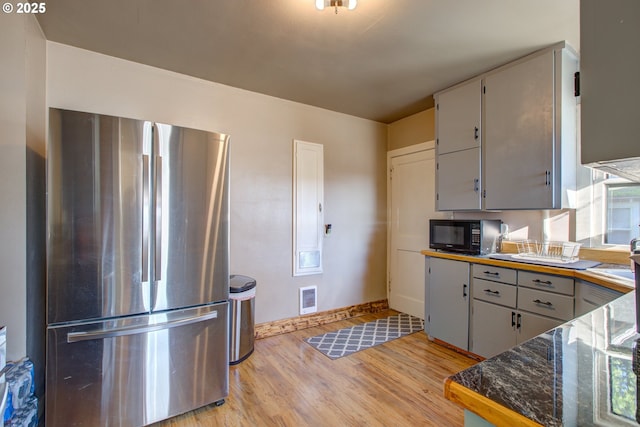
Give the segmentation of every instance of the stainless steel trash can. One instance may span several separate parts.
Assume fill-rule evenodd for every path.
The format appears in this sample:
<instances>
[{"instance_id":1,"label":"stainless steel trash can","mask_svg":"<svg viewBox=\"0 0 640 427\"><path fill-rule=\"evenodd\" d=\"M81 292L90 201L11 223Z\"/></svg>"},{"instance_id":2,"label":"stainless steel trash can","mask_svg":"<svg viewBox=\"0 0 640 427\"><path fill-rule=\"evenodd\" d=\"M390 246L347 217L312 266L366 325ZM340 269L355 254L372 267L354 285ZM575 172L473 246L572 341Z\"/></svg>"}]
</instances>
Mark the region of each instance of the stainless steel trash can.
<instances>
[{"instance_id":1,"label":"stainless steel trash can","mask_svg":"<svg viewBox=\"0 0 640 427\"><path fill-rule=\"evenodd\" d=\"M251 355L254 349L254 319L255 303L256 281L251 277L239 275L230 275L230 291L229 295L230 303L230 319L229 323L230 327L229 360L230 365L234 365L241 362Z\"/></svg>"}]
</instances>

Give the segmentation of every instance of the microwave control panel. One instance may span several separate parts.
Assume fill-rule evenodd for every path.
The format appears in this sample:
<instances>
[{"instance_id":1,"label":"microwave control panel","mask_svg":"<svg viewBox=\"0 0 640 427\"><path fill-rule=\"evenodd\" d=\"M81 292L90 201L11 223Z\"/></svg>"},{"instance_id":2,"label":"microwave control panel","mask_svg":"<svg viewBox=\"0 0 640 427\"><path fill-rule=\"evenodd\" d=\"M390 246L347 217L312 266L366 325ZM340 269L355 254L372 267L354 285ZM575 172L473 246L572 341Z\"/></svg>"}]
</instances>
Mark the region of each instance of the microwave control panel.
<instances>
[{"instance_id":1,"label":"microwave control panel","mask_svg":"<svg viewBox=\"0 0 640 427\"><path fill-rule=\"evenodd\" d=\"M478 228L472 228L471 233L471 244L474 246L479 246L480 244L480 229Z\"/></svg>"}]
</instances>

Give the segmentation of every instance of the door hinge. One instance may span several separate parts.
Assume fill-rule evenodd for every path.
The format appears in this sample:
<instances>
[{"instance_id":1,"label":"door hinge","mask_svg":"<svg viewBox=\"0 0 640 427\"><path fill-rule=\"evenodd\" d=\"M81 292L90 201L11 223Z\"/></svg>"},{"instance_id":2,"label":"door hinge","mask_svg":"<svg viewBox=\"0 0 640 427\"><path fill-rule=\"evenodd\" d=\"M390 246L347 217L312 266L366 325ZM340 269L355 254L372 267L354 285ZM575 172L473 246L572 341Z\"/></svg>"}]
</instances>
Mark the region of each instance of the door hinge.
<instances>
[{"instance_id":1,"label":"door hinge","mask_svg":"<svg viewBox=\"0 0 640 427\"><path fill-rule=\"evenodd\" d=\"M579 71L574 74L574 96L576 97L580 96L580 73Z\"/></svg>"},{"instance_id":2,"label":"door hinge","mask_svg":"<svg viewBox=\"0 0 640 427\"><path fill-rule=\"evenodd\" d=\"M483 198L486 198L486 190L487 189L483 190L482 195Z\"/></svg>"}]
</instances>

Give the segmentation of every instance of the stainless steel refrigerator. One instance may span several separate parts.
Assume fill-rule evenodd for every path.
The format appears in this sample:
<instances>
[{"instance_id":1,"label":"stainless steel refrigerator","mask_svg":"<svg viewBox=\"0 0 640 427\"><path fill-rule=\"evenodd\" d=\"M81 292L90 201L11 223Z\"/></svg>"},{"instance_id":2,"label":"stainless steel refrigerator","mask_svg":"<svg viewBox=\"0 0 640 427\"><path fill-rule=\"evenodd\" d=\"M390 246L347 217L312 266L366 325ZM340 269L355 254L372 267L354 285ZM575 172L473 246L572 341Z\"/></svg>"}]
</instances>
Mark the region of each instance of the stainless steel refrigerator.
<instances>
[{"instance_id":1,"label":"stainless steel refrigerator","mask_svg":"<svg viewBox=\"0 0 640 427\"><path fill-rule=\"evenodd\" d=\"M228 195L228 135L116 117L57 109L49 109L50 130L47 155L47 353L45 417L47 426L142 426L212 403L221 404L228 393L229 200Z\"/></svg>"}]
</instances>

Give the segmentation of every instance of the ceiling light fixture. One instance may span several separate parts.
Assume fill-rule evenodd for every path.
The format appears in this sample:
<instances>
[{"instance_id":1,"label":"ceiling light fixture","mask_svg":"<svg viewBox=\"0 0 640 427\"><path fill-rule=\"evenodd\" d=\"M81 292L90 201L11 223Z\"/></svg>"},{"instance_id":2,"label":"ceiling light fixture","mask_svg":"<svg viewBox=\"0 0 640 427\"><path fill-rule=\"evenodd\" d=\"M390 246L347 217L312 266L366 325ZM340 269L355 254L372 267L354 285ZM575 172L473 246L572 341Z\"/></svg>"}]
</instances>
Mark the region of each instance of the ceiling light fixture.
<instances>
[{"instance_id":1,"label":"ceiling light fixture","mask_svg":"<svg viewBox=\"0 0 640 427\"><path fill-rule=\"evenodd\" d=\"M327 6L335 8L335 13L338 14L338 7L345 7L349 10L354 10L357 5L357 0L315 0L315 5L318 10L324 10Z\"/></svg>"}]
</instances>

